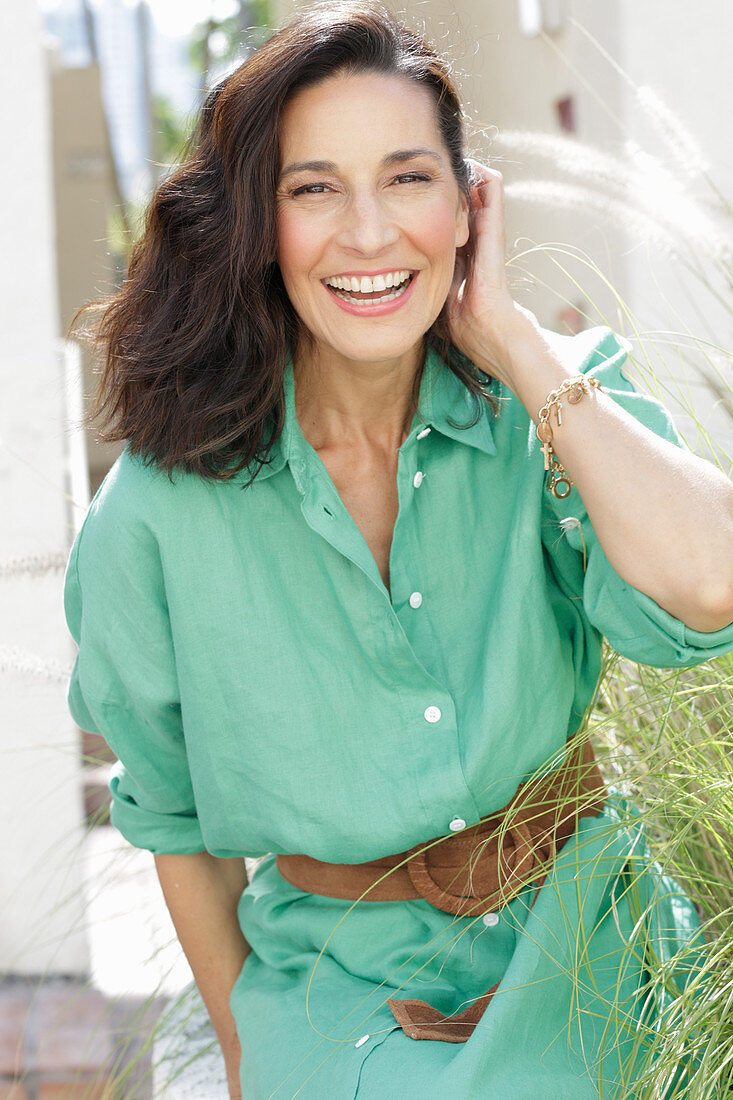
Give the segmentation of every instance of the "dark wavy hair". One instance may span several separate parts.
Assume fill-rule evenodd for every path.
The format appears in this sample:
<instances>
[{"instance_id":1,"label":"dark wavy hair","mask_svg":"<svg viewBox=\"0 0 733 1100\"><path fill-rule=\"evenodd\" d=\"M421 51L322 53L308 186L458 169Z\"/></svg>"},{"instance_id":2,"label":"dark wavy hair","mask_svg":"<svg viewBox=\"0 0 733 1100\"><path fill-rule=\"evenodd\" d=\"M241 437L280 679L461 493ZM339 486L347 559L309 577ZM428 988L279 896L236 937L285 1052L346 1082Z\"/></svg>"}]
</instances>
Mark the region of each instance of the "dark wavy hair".
<instances>
[{"instance_id":1,"label":"dark wavy hair","mask_svg":"<svg viewBox=\"0 0 733 1100\"><path fill-rule=\"evenodd\" d=\"M96 391L85 425L101 418L101 440L127 441L132 452L170 472L178 466L209 478L225 479L252 465L251 483L281 431L284 413L282 384L286 353L309 337L288 298L277 263L276 194L279 172L279 126L284 103L298 90L340 73L378 72L405 76L427 88L434 97L439 128L459 187L470 203L469 167L464 157L463 114L447 61L375 0L343 0L311 7L273 35L209 93L179 162L157 187L147 207L142 232L131 249L126 279L113 295L84 304L71 319L69 335L88 310L96 319L79 334L105 353ZM423 341L434 349L476 397L476 423L483 398L497 407L476 367L451 343L443 310ZM420 370L413 384L413 405L418 401Z\"/></svg>"}]
</instances>

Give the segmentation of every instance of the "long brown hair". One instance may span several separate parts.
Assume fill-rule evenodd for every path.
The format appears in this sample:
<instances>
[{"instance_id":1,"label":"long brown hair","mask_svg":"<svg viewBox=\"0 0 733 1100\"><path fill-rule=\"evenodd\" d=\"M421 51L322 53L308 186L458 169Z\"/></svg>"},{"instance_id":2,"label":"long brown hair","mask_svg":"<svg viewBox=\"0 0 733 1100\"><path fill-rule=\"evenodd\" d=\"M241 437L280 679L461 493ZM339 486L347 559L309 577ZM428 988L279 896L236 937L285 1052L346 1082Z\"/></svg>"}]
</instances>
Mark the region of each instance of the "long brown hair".
<instances>
[{"instance_id":1,"label":"long brown hair","mask_svg":"<svg viewBox=\"0 0 733 1100\"><path fill-rule=\"evenodd\" d=\"M293 19L210 91L179 163L157 187L147 208L142 233L131 249L127 274L120 289L105 299L86 303L74 315L68 333L88 310L98 318L79 335L104 351L104 364L86 424L101 418L100 438L107 441L127 440L131 451L169 471L179 465L204 477L224 479L252 464L250 484L281 431L283 419L282 382L286 353L306 335L287 295L277 263L276 193L279 170L279 124L283 106L294 92L338 73L371 71L407 76L429 89L435 100L439 128L461 191L469 198L469 169L464 157L463 114L447 62L375 0L343 0L314 6ZM442 311L425 338L476 397L475 423L481 412L481 399L492 399L474 365L453 346ZM414 383L413 402L418 398L419 371Z\"/></svg>"}]
</instances>

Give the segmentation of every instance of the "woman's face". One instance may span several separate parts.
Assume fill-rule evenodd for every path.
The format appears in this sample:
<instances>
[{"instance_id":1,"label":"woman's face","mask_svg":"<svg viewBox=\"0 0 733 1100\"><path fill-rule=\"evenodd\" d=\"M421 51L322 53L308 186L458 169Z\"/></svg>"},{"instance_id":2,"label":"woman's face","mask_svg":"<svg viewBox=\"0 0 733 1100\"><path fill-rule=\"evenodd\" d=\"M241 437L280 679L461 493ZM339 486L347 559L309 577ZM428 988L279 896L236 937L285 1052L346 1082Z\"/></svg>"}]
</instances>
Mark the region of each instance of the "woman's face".
<instances>
[{"instance_id":1,"label":"woman's face","mask_svg":"<svg viewBox=\"0 0 733 1100\"><path fill-rule=\"evenodd\" d=\"M300 319L315 338L320 355L370 362L396 358L416 347L443 307L453 276L456 249L468 239L467 203L460 191L438 128L434 99L427 89L405 77L369 73L334 77L296 93L285 106L281 120L280 173L277 198L278 260L287 293Z\"/></svg>"}]
</instances>

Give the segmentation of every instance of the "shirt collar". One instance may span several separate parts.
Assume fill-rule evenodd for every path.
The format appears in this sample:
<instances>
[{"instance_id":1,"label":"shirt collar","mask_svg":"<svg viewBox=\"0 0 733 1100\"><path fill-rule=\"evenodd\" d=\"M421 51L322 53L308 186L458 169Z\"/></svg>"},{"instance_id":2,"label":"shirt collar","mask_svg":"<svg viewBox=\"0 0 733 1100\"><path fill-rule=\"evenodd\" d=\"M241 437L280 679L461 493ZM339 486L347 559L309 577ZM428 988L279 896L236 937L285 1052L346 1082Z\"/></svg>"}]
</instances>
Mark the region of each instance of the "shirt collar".
<instances>
[{"instance_id":1,"label":"shirt collar","mask_svg":"<svg viewBox=\"0 0 733 1100\"><path fill-rule=\"evenodd\" d=\"M476 405L470 391L433 349L428 348L419 388L418 407L405 443L412 440L427 426L456 441L476 448L491 456L497 453L490 419L494 414L486 401L482 403L479 420L468 428L453 427L449 420L462 424L474 418ZM303 469L310 464L314 450L303 434L295 412L293 366L291 357L287 354L283 377L284 421L281 435L273 445L270 463L262 466L256 477L260 480L280 471L287 462L293 470Z\"/></svg>"}]
</instances>

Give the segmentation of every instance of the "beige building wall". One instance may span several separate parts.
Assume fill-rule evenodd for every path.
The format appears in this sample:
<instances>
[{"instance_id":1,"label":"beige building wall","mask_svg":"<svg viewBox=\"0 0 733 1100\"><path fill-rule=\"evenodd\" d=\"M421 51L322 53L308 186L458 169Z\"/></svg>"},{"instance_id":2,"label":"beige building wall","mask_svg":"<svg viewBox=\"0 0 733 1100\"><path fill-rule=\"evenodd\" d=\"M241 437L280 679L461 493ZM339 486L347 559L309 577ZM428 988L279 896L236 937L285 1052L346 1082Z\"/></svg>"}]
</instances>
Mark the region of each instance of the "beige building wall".
<instances>
[{"instance_id":1,"label":"beige building wall","mask_svg":"<svg viewBox=\"0 0 733 1100\"><path fill-rule=\"evenodd\" d=\"M550 244L570 244L607 274L623 294L626 286L627 265L619 250L616 229L576 208L540 205L512 195L534 179L560 180L565 176L561 158L559 166L501 138L504 133L538 133L607 147L613 140L613 125L595 96L605 101L612 113L619 109L618 81L600 67L585 37L562 17L544 37L522 32L517 0L501 0L487 4L477 0L463 0L454 15L449 4L431 5L430 29L455 60L469 118L469 146L473 155L503 172L506 194L507 247L514 293L519 302L534 311L543 325L566 332L560 312L575 302L583 305L593 323L617 323L614 297L587 265L559 252L537 251ZM591 32L612 49L619 40L617 6L588 4ZM561 128L559 104L570 97L577 131L571 135ZM421 11L417 3L405 7L409 13ZM585 81L595 84L594 96Z\"/></svg>"},{"instance_id":2,"label":"beige building wall","mask_svg":"<svg viewBox=\"0 0 733 1100\"><path fill-rule=\"evenodd\" d=\"M55 213L57 229L57 276L61 332L66 332L76 310L85 302L108 294L116 286L116 271L108 250L108 214L112 199L109 161L106 154L100 74L98 65L64 69L52 51L49 55L51 68L52 139ZM121 450L123 445L101 444L92 429L86 435L91 486L94 490ZM83 389L88 400L95 388L95 359L86 345L81 344Z\"/></svg>"}]
</instances>

